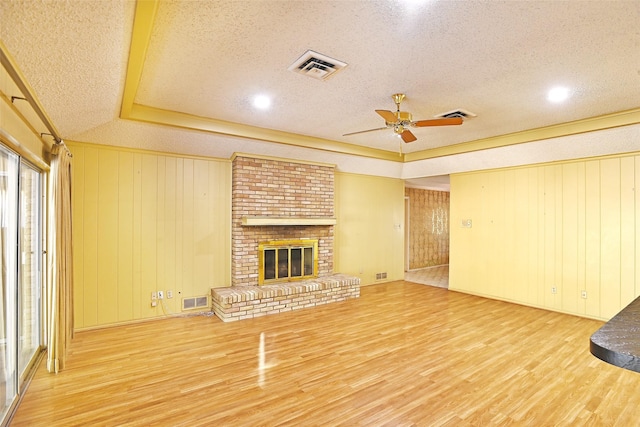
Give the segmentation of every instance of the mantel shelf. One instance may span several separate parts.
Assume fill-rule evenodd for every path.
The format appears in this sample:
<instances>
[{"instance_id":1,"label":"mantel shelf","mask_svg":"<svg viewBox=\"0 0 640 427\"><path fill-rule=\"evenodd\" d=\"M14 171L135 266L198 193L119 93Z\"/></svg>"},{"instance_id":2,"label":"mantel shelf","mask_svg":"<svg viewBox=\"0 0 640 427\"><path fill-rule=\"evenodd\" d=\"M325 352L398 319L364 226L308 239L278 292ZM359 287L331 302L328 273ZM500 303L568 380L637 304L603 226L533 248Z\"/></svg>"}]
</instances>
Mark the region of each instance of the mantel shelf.
<instances>
[{"instance_id":1,"label":"mantel shelf","mask_svg":"<svg viewBox=\"0 0 640 427\"><path fill-rule=\"evenodd\" d=\"M314 225L335 225L337 222L336 218L326 217L272 217L250 216L242 217L242 226L290 226L301 225L305 226Z\"/></svg>"}]
</instances>

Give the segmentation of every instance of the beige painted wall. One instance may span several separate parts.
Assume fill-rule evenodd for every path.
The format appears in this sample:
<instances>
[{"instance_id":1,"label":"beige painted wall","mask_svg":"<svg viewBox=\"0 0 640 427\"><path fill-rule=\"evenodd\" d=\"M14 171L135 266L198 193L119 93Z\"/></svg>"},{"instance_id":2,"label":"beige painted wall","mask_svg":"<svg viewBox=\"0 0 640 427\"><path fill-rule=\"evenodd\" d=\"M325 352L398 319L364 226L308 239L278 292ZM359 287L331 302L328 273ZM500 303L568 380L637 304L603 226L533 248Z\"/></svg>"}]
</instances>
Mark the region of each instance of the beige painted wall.
<instances>
[{"instance_id":1,"label":"beige painted wall","mask_svg":"<svg viewBox=\"0 0 640 427\"><path fill-rule=\"evenodd\" d=\"M640 294L640 152L627 155L456 175L451 177L451 212L450 289L593 318L608 320ZM471 228L462 227L463 220L471 220ZM587 298L581 298L584 290Z\"/></svg>"},{"instance_id":2,"label":"beige painted wall","mask_svg":"<svg viewBox=\"0 0 640 427\"><path fill-rule=\"evenodd\" d=\"M229 161L176 156L76 143L68 143L73 155L73 168L74 296L75 328L80 329L161 316L165 313L181 313L181 298L208 295L211 287L230 285L231 165ZM172 290L174 297L155 307L151 307L151 292Z\"/></svg>"},{"instance_id":3,"label":"beige painted wall","mask_svg":"<svg viewBox=\"0 0 640 427\"><path fill-rule=\"evenodd\" d=\"M362 286L385 281L400 280L404 278L404 185L403 180L336 172L335 177L335 206L337 221L335 229L334 271L360 277ZM387 273L387 279L376 280L376 273Z\"/></svg>"}]
</instances>

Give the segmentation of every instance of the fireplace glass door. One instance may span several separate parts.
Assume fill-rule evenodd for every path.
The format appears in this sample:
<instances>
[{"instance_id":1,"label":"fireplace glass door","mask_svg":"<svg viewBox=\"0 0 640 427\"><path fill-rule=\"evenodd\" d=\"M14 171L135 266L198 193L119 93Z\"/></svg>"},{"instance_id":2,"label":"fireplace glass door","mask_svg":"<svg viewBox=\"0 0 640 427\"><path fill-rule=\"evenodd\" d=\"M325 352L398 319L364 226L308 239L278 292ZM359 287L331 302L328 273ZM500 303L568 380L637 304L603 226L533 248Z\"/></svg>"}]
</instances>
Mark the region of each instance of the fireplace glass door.
<instances>
[{"instance_id":1,"label":"fireplace glass door","mask_svg":"<svg viewBox=\"0 0 640 427\"><path fill-rule=\"evenodd\" d=\"M317 240L301 240L299 241L272 241L259 244L259 284L265 284L270 282L289 281L317 277Z\"/></svg>"}]
</instances>

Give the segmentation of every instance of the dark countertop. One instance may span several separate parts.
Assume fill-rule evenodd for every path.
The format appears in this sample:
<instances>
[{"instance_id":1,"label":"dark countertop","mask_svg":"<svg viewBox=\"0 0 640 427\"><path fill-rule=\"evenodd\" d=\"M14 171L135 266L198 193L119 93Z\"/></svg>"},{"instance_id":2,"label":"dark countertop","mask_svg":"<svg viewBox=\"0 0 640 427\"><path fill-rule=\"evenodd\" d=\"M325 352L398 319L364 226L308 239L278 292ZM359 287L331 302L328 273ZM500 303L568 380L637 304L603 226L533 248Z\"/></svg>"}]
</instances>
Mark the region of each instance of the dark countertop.
<instances>
[{"instance_id":1,"label":"dark countertop","mask_svg":"<svg viewBox=\"0 0 640 427\"><path fill-rule=\"evenodd\" d=\"M640 372L640 297L638 297L591 336L590 343L590 350L593 355L604 361L617 366L634 371Z\"/></svg>"}]
</instances>

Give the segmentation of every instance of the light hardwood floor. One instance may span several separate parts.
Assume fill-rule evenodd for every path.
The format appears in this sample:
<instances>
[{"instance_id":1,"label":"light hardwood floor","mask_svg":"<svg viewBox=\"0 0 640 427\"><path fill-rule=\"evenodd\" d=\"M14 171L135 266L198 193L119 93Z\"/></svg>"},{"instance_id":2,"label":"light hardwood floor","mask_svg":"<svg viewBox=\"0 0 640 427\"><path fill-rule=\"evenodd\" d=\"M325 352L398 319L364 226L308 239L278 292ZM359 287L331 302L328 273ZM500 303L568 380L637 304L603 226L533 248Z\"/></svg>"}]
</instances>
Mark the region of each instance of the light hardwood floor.
<instances>
[{"instance_id":1,"label":"light hardwood floor","mask_svg":"<svg viewBox=\"0 0 640 427\"><path fill-rule=\"evenodd\" d=\"M132 325L78 333L73 341L66 371L52 376L41 365L13 420L12 426L334 426L488 426L501 425L562 426L637 426L640 422L640 375L599 361L589 353L589 338L602 322L530 308L406 282L397 282L363 287L359 299L250 320L224 324L218 318L202 316L165 319Z\"/></svg>"}]
</instances>

